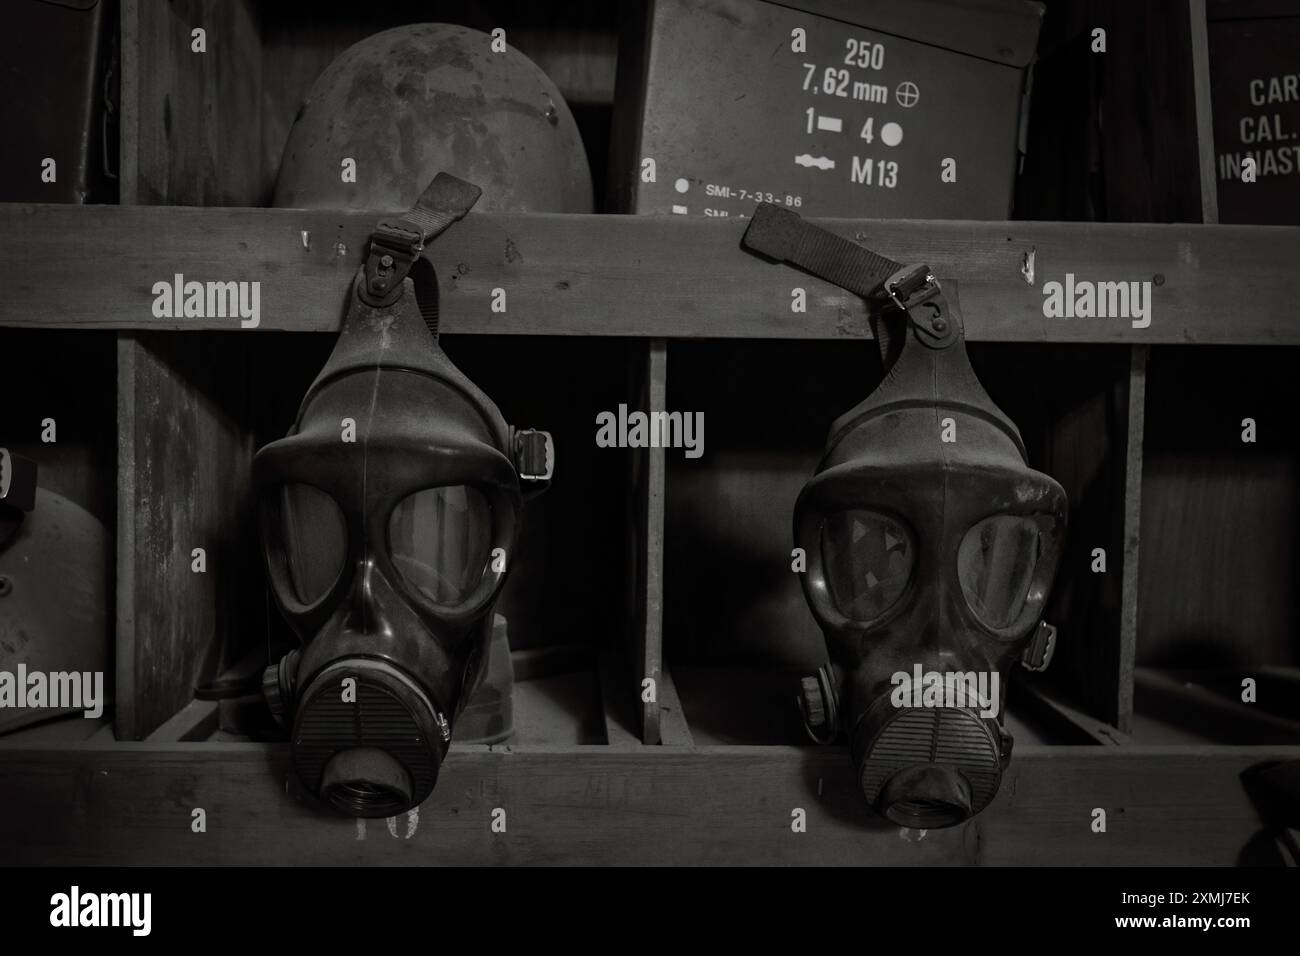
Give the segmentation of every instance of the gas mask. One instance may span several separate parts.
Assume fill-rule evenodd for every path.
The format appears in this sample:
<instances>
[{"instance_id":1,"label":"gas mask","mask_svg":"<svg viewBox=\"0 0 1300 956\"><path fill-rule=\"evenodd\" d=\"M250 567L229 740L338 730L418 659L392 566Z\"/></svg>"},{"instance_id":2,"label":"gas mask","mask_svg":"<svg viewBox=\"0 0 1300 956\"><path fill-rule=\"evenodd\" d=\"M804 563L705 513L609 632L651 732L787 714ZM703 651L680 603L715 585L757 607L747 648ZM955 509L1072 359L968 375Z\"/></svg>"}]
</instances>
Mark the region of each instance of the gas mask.
<instances>
[{"instance_id":1,"label":"gas mask","mask_svg":"<svg viewBox=\"0 0 1300 956\"><path fill-rule=\"evenodd\" d=\"M822 743L846 734L864 796L875 811L901 826L932 828L955 825L978 813L995 797L1013 742L1002 726L1006 674L1015 662L1039 671L1049 664L1056 632L1040 620L1062 549L1068 500L1055 480L1030 468L1019 431L986 394L967 358L960 312L925 266L902 267L772 205L760 206L743 239L746 248L786 262L879 304L872 319L886 374L875 392L832 424L820 467L798 496L794 513L794 543L806 555L805 597L826 638L831 665L803 683L805 726Z\"/></svg>"},{"instance_id":2,"label":"gas mask","mask_svg":"<svg viewBox=\"0 0 1300 956\"><path fill-rule=\"evenodd\" d=\"M370 240L367 261L354 280L338 344L303 399L290 435L261 448L252 463L265 561L275 602L302 644L265 672L262 688L273 713L290 727L293 766L305 788L344 814L387 817L420 804L433 790L458 714L476 685L492 624L492 607L505 581L523 500L546 486L554 466L550 434L508 427L494 403L455 367L438 343L436 325L436 280L428 263L419 259L423 245L465 214L480 195L477 187L440 173L406 218L380 224Z\"/></svg>"}]
</instances>

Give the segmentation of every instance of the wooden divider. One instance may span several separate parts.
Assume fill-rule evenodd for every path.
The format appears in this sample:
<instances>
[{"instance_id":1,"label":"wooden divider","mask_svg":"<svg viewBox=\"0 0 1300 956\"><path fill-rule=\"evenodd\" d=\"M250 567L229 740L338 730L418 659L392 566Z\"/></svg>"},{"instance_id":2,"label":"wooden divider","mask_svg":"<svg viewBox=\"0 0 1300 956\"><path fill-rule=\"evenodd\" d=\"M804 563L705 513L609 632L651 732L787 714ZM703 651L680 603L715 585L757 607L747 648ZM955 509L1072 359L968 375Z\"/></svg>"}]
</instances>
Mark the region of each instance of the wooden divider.
<instances>
[{"instance_id":1,"label":"wooden divider","mask_svg":"<svg viewBox=\"0 0 1300 956\"><path fill-rule=\"evenodd\" d=\"M227 639L240 614L248 530L243 521L252 440L231 414L247 396L247 365L237 349L218 349L219 361L209 343L122 333L118 340L118 473L115 734L130 741L148 736L192 702L195 684L227 666ZM101 210L126 215L130 206L255 204L261 160L254 141L261 126L248 120L261 110L261 51L258 13L250 1L175 0L164 6L137 0L123 0L120 10L121 82L120 207ZM95 230L89 219L67 222L74 260L92 297L120 261L112 251L94 249ZM60 307L49 299L34 308L48 320ZM203 571L195 571L195 549L202 549ZM160 248L153 250L160 266L167 254ZM164 221L167 211L150 211Z\"/></svg>"},{"instance_id":2,"label":"wooden divider","mask_svg":"<svg viewBox=\"0 0 1300 956\"><path fill-rule=\"evenodd\" d=\"M213 679L234 661L230 638L244 632L261 611L250 599L261 590L250 582L261 569L250 560L252 528L248 495L253 435L245 428L248 366L245 350L184 337L124 332L118 340L118 464L115 730L120 740L143 739L193 700L195 684Z\"/></svg>"},{"instance_id":3,"label":"wooden divider","mask_svg":"<svg viewBox=\"0 0 1300 956\"><path fill-rule=\"evenodd\" d=\"M260 14L252 0L170 0L165 5L146 0L121 0L121 200L122 204L208 206L259 205L262 201L261 166L262 54L260 35ZM194 30L203 30L201 50Z\"/></svg>"},{"instance_id":4,"label":"wooden divider","mask_svg":"<svg viewBox=\"0 0 1300 956\"><path fill-rule=\"evenodd\" d=\"M634 692L638 693L642 743L659 745L662 739L661 698L667 682L663 662L664 534L664 495L665 473L664 452L663 448L647 448L640 452L644 459L644 487L639 493L637 508L642 517L641 555L644 561L638 608L640 628L636 636L636 685ZM666 411L666 390L667 376L666 343L662 340L651 340L648 344L645 379L646 384L644 411Z\"/></svg>"},{"instance_id":5,"label":"wooden divider","mask_svg":"<svg viewBox=\"0 0 1300 956\"><path fill-rule=\"evenodd\" d=\"M1131 350L1127 386L1123 534L1121 599L1114 710L1105 714L1105 719L1124 735L1132 731L1134 697L1134 671L1137 643L1139 587L1141 510L1146 383L1146 368L1149 350L1144 346L1134 346Z\"/></svg>"}]
</instances>

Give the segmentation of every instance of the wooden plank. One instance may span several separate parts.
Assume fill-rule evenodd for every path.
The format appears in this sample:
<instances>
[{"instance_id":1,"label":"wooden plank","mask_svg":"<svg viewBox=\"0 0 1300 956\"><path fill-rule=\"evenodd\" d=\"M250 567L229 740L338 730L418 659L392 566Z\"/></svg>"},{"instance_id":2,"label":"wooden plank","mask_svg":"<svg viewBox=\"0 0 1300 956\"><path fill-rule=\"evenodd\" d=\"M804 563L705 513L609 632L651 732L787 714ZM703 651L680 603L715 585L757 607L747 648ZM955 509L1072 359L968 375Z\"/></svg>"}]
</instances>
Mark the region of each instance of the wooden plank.
<instances>
[{"instance_id":1,"label":"wooden plank","mask_svg":"<svg viewBox=\"0 0 1300 956\"><path fill-rule=\"evenodd\" d=\"M610 123L610 145L606 179L604 212L613 213L629 213L633 212L642 155L642 124L649 87L649 40L654 13L654 3L649 1L618 4L618 51L616 67L614 100L620 107L613 110Z\"/></svg>"},{"instance_id":2,"label":"wooden plank","mask_svg":"<svg viewBox=\"0 0 1300 956\"><path fill-rule=\"evenodd\" d=\"M1300 405L1300 378L1294 373L1299 355L1295 349L1155 349L1150 361L1143 485L1138 664L1167 668L1199 668L1296 663L1300 608L1295 598L1300 568L1300 425L1292 411ZM1246 417L1256 422L1255 442L1242 441ZM1226 383L1232 397L1192 384Z\"/></svg>"},{"instance_id":3,"label":"wooden plank","mask_svg":"<svg viewBox=\"0 0 1300 956\"><path fill-rule=\"evenodd\" d=\"M1143 714L1166 722L1191 728L1204 738L1219 743L1283 744L1300 743L1300 721L1278 716L1256 705L1243 703L1238 696L1228 696L1149 667L1142 667L1135 670L1135 681Z\"/></svg>"},{"instance_id":4,"label":"wooden plank","mask_svg":"<svg viewBox=\"0 0 1300 956\"><path fill-rule=\"evenodd\" d=\"M256 205L265 200L261 179L260 126L262 71L259 16L251 0L173 0L166 5L133 0L124 0L122 11L122 203L225 206ZM205 30L205 52L194 52L192 30Z\"/></svg>"},{"instance_id":5,"label":"wooden plank","mask_svg":"<svg viewBox=\"0 0 1300 956\"><path fill-rule=\"evenodd\" d=\"M242 359L234 348L214 351L203 343L163 345L145 336L123 335L118 340L118 553L115 730L121 740L144 738L192 701L195 681L229 664L227 638L233 632L248 571L243 566L247 532L227 516L241 512L251 452L250 437L231 417L241 418ZM249 123L261 110L261 54L257 13L249 1L179 0L164 6L124 0L121 21L122 64L121 203L126 204L253 204L261 201L258 123ZM191 550L204 547L210 568L202 573L191 572ZM204 29L206 52L192 51L192 29Z\"/></svg>"},{"instance_id":6,"label":"wooden plank","mask_svg":"<svg viewBox=\"0 0 1300 956\"><path fill-rule=\"evenodd\" d=\"M247 629L253 595L261 596L260 569L245 558L254 552L248 522L232 521L230 516L246 513L253 435L240 424L247 419L247 357L243 342L218 343L164 336L132 335L119 340L118 453L119 463L115 725L120 740L144 738L193 700L195 683L224 671L241 653L233 639L256 640ZM204 548L204 571L195 571L193 549Z\"/></svg>"},{"instance_id":7,"label":"wooden plank","mask_svg":"<svg viewBox=\"0 0 1300 956\"><path fill-rule=\"evenodd\" d=\"M1251 709L1300 723L1300 667L1252 664L1248 663L1233 667L1195 668L1161 668L1159 672L1187 685L1195 685L1228 700L1240 701L1244 688L1243 681L1248 678L1254 681L1255 701L1250 705Z\"/></svg>"},{"instance_id":8,"label":"wooden plank","mask_svg":"<svg viewBox=\"0 0 1300 956\"><path fill-rule=\"evenodd\" d=\"M682 448L666 452L665 521L665 655L683 693L688 694L686 668L727 666L739 669L793 668L811 675L826 658L826 642L805 598L799 574L791 570L792 514L797 497L824 457L828 425L874 390L881 374L878 352L871 341L691 341L672 344L671 409L700 414L704 423L703 458L690 459ZM705 736L717 726L733 727L734 706L764 706L761 696L742 700L740 681L726 680L731 706L694 708ZM798 677L778 707L794 716ZM727 736L726 742L775 742L782 738ZM750 726L774 728L764 719ZM804 739L797 716L794 730Z\"/></svg>"},{"instance_id":9,"label":"wooden plank","mask_svg":"<svg viewBox=\"0 0 1300 956\"><path fill-rule=\"evenodd\" d=\"M1132 732L1133 702L1133 677L1137 650L1138 612L1140 589L1139 569L1146 378L1148 350L1145 346L1136 346L1131 349L1128 389L1125 464L1121 599L1115 714L1108 717L1120 732L1127 734Z\"/></svg>"},{"instance_id":10,"label":"wooden plank","mask_svg":"<svg viewBox=\"0 0 1300 956\"><path fill-rule=\"evenodd\" d=\"M824 224L898 260L930 262L941 279L957 279L969 340L1159 343L1300 344L1290 273L1300 254L1300 227L885 221L836 221ZM744 223L657 217L472 214L426 252L442 275L442 327L448 332L671 337L866 338L870 335L863 301L783 266L770 265L737 248ZM189 281L260 281L260 329L336 331L346 295L377 214L268 209L127 208L0 205L0 258L13 265L0 278L0 325L93 328L240 329L239 318L155 318L153 284L182 273ZM1063 280L1068 272L1083 281L1153 281L1151 326L1135 329L1129 319L1045 319L1041 283ZM790 312L790 289L796 284L808 289L808 314ZM494 288L508 291L507 313L490 311ZM1035 285L1021 275L1024 255L1035 251Z\"/></svg>"},{"instance_id":11,"label":"wooden plank","mask_svg":"<svg viewBox=\"0 0 1300 956\"><path fill-rule=\"evenodd\" d=\"M220 712L219 702L214 700L192 700L178 712L147 736L147 741L161 743L205 741L217 729Z\"/></svg>"},{"instance_id":12,"label":"wooden plank","mask_svg":"<svg viewBox=\"0 0 1300 956\"><path fill-rule=\"evenodd\" d=\"M1134 3L1129 0L1090 0L1048 4L1036 55L1024 161L1017 179L1016 215L1019 219L1194 223L1202 220L1189 28L1185 3ZM1106 29L1106 52L1094 54L1092 30Z\"/></svg>"},{"instance_id":13,"label":"wooden plank","mask_svg":"<svg viewBox=\"0 0 1300 956\"><path fill-rule=\"evenodd\" d=\"M1196 103L1188 76L1192 71L1191 34L1186 11L1175 4L1132 3L1128 0L1091 0L1086 4L1073 4L1085 21L1082 56L1087 57L1097 97L1088 117L1092 150L1082 157L1087 178L1100 177L1103 198L1094 218L1116 222L1172 222L1195 223L1201 221L1201 196L1197 186L1200 162L1196 146ZM1092 27L1107 27L1107 51L1094 55L1089 47ZM1085 180L1074 184L1087 193L1097 188Z\"/></svg>"},{"instance_id":14,"label":"wooden plank","mask_svg":"<svg viewBox=\"0 0 1300 956\"><path fill-rule=\"evenodd\" d=\"M51 719L6 730L3 738L4 742L20 743L24 746L54 750L69 747L80 747L114 742L111 718L107 713L98 718L88 718L75 714Z\"/></svg>"},{"instance_id":15,"label":"wooden plank","mask_svg":"<svg viewBox=\"0 0 1300 956\"><path fill-rule=\"evenodd\" d=\"M642 451L645 462L644 500L636 504L644 512L643 533L644 562L639 606L642 625L636 637L636 692L640 694L639 702L642 743L661 744L661 696L664 692L663 647L664 501L665 467L664 448L649 448ZM646 367L646 412L666 411L666 342L653 339L649 344ZM654 682L654 693L646 701L644 691L646 679Z\"/></svg>"},{"instance_id":16,"label":"wooden plank","mask_svg":"<svg viewBox=\"0 0 1300 956\"><path fill-rule=\"evenodd\" d=\"M1203 223L1212 224L1219 222L1213 131L1213 120L1209 58L1207 13L1205 0L1188 0L1188 13L1190 24L1193 82L1195 99L1197 146L1199 162L1199 180Z\"/></svg>"},{"instance_id":17,"label":"wooden plank","mask_svg":"<svg viewBox=\"0 0 1300 956\"><path fill-rule=\"evenodd\" d=\"M1027 445L1029 464L1056 479L1067 494L1069 508L1065 542L1055 585L1043 616L1058 632L1055 656L1048 673L1039 679L1055 697L1095 720L1114 726L1118 704L1124 527L1125 451L1130 384L1130 349L1095 346L1013 346L973 347L972 358L995 403L1017 424ZM1096 571L1097 549L1104 549L1106 568Z\"/></svg>"},{"instance_id":18,"label":"wooden plank","mask_svg":"<svg viewBox=\"0 0 1300 956\"><path fill-rule=\"evenodd\" d=\"M1014 689L1017 702L1023 701L1028 709L1040 720L1046 718L1052 726L1052 730L1061 736L1053 736L1047 739L1073 744L1087 741L1106 746L1110 746L1131 743L1130 737L1105 721L1100 720L1068 703L1042 681L1026 679L1015 682Z\"/></svg>"},{"instance_id":19,"label":"wooden plank","mask_svg":"<svg viewBox=\"0 0 1300 956\"><path fill-rule=\"evenodd\" d=\"M87 745L106 746L114 746L117 740L111 719L109 720L92 736L87 741Z\"/></svg>"},{"instance_id":20,"label":"wooden plank","mask_svg":"<svg viewBox=\"0 0 1300 956\"><path fill-rule=\"evenodd\" d=\"M381 821L358 822L328 814L297 799L285 747L248 744L121 744L112 748L61 750L0 746L0 776L24 785L0 788L0 857L13 864L433 864L885 864L1232 865L1261 823L1238 778L1243 769L1263 761L1300 758L1300 747L1179 748L1027 747L1017 750L994 804L962 828L905 833L875 818L861 802L851 762L841 748L714 747L689 750L657 747L622 753L599 747L491 750L453 746L435 793L415 817L397 821L395 838ZM1090 825L1094 807L1107 809L1107 832L1093 833ZM495 835L490 828L494 808L506 809L507 832ZM807 833L791 832L791 810L807 811ZM207 833L191 832L191 810L206 810Z\"/></svg>"},{"instance_id":21,"label":"wooden plank","mask_svg":"<svg viewBox=\"0 0 1300 956\"><path fill-rule=\"evenodd\" d=\"M629 669L626 665L626 657L617 655L614 651L608 651L600 657L599 676L607 745L623 749L636 748L641 745L640 738L633 728L635 722L631 702L637 699L634 686L628 679Z\"/></svg>"},{"instance_id":22,"label":"wooden plank","mask_svg":"<svg viewBox=\"0 0 1300 956\"><path fill-rule=\"evenodd\" d=\"M671 673L666 666L660 672L659 687L660 743L665 746L690 748L695 746L693 736Z\"/></svg>"},{"instance_id":23,"label":"wooden plank","mask_svg":"<svg viewBox=\"0 0 1300 956\"><path fill-rule=\"evenodd\" d=\"M116 397L118 448L116 558L114 725L116 735L125 740L142 738L148 730L141 731L133 696L137 687L135 646L137 585L136 572L138 563L136 514L139 497L137 485L137 427L144 427L136 413L137 393L137 368L148 361L143 348L134 333L119 333L117 343L118 384ZM165 714L157 722L167 719Z\"/></svg>"},{"instance_id":24,"label":"wooden plank","mask_svg":"<svg viewBox=\"0 0 1300 956\"><path fill-rule=\"evenodd\" d=\"M140 52L141 8L145 0L120 0L119 15L120 69L119 104L120 113L119 134L119 202L124 206L139 204L140 161L140 89L141 61Z\"/></svg>"}]
</instances>

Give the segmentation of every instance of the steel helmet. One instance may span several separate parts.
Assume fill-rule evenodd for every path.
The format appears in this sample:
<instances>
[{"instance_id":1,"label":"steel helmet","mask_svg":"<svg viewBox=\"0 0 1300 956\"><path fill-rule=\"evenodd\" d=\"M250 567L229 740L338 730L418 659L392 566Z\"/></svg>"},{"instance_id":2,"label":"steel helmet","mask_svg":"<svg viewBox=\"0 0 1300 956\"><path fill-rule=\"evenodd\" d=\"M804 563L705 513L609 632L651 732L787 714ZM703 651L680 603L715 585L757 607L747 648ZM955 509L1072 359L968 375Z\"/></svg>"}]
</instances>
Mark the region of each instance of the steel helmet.
<instances>
[{"instance_id":1,"label":"steel helmet","mask_svg":"<svg viewBox=\"0 0 1300 956\"><path fill-rule=\"evenodd\" d=\"M74 501L36 484L35 464L0 447L0 679L9 683L0 693L6 704L0 712L0 734L59 715L78 713L90 716L111 712L105 671L109 667L111 623L107 612L111 590L110 541L98 519Z\"/></svg>"},{"instance_id":2,"label":"steel helmet","mask_svg":"<svg viewBox=\"0 0 1300 956\"><path fill-rule=\"evenodd\" d=\"M591 172L575 120L556 86L531 60L513 48L493 53L491 36L462 26L435 23L401 26L374 35L345 50L320 74L295 120L284 151L273 200L275 206L305 208L407 209L436 174L443 171L479 185L484 192L477 208L484 211L592 213ZM355 181L345 181L345 161L355 161Z\"/></svg>"}]
</instances>

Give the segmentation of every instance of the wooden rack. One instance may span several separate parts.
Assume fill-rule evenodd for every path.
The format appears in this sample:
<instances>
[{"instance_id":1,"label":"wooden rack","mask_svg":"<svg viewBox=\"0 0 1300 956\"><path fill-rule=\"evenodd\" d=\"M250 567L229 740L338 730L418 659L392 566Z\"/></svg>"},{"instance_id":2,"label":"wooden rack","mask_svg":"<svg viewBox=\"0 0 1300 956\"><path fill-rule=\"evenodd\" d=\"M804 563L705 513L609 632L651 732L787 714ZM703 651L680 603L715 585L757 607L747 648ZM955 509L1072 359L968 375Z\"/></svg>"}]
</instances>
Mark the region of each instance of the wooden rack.
<instances>
[{"instance_id":1,"label":"wooden rack","mask_svg":"<svg viewBox=\"0 0 1300 956\"><path fill-rule=\"evenodd\" d=\"M248 519L248 464L266 428L285 426L261 405L295 397L248 390L251 382L303 374L337 325L375 214L252 208L263 200L275 116L266 115L252 140L205 138L262 112L263 60L275 47L253 4L123 0L123 206L0 205L0 354L11 361L57 364L70 336L100 333L113 351L96 359L117 383L115 406L99 410L116 479L116 711L112 724L63 734L49 726L0 738L0 857L12 862L114 863L728 863L1232 863L1261 823L1238 777L1264 760L1300 759L1300 725L1226 705L1245 745L1152 747L1135 734L1135 686L1170 689L1163 671L1139 667L1144 464L1151 351L1177 346L1277 347L1270 368L1293 366L1300 340L1294 285L1300 228L1032 222L827 221L823 224L903 262L926 262L959 297L970 341L1004 369L1000 388L1050 388L1057 365L1085 366L1086 401L1103 406L1108 456L1103 465L1072 459L1073 425L1044 427L1043 463L1076 497L1086 486L1116 506L1077 529L1111 553L1108 581L1074 571L1079 633L1063 684L1017 684L1020 700L1067 743L1019 745L994 805L961 829L903 834L868 813L843 748L719 745L691 719L693 705L665 647L681 620L665 609L665 592L701 571L691 554L673 549L689 494L725 511L718 486L654 448L606 467L626 485L625 514L582 521L628 526L627 595L600 612L610 632L597 646L600 743L525 742L489 748L454 744L433 797L407 820L361 823L328 815L294 793L285 745L214 740L218 705L193 699L194 678L217 646L261 612L262 591ZM870 331L862 302L813 278L760 261L738 248L744 223L614 216L472 214L425 252L442 278L442 331L462 341L494 336L512 369L550 336L573 343L572 389L583 389L580 360L605 355L617 386L594 377L582 398L663 411L706 391L705 375L764 358L764 342L778 342L793 374L786 387L811 403L771 426L783 440L813 430L841 396L818 393L824 363L840 347L865 357ZM1123 319L1046 319L1041 282L1069 273L1081 279L1152 281L1154 316L1147 329ZM155 318L152 285L179 272L187 279L262 281L260 326L241 330L238 319ZM1201 127L1205 222L1215 220L1201 4L1190 5ZM1160 571L1203 583L1224 554L1183 554L1177 567L1163 548ZM1282 693L1295 693L1298 660L1250 671ZM185 51L193 22L224 38L196 67ZM769 387L751 380L733 397L712 389L721 417ZM588 574L579 543L567 543L557 575ZM782 476L803 473L806 449L773 459ZM193 575L188 558L197 541L209 549L209 572ZM736 462L754 450L744 439L717 439ZM779 549L788 514L758 528ZM1282 513L1294 513L1296 492L1270 484ZM807 289L807 314L789 311L792 287ZM193 807L207 810L207 835L190 832ZM1091 832L1093 808L1108 809L1108 833ZM807 833L790 831L793 809L807 810ZM497 808L507 811L506 833L489 829ZM494 289L508 295L504 314L489 308ZM658 681L655 700L641 700L643 678ZM1292 468L1300 447L1281 448ZM1220 426L1248 414L1233 407Z\"/></svg>"}]
</instances>

